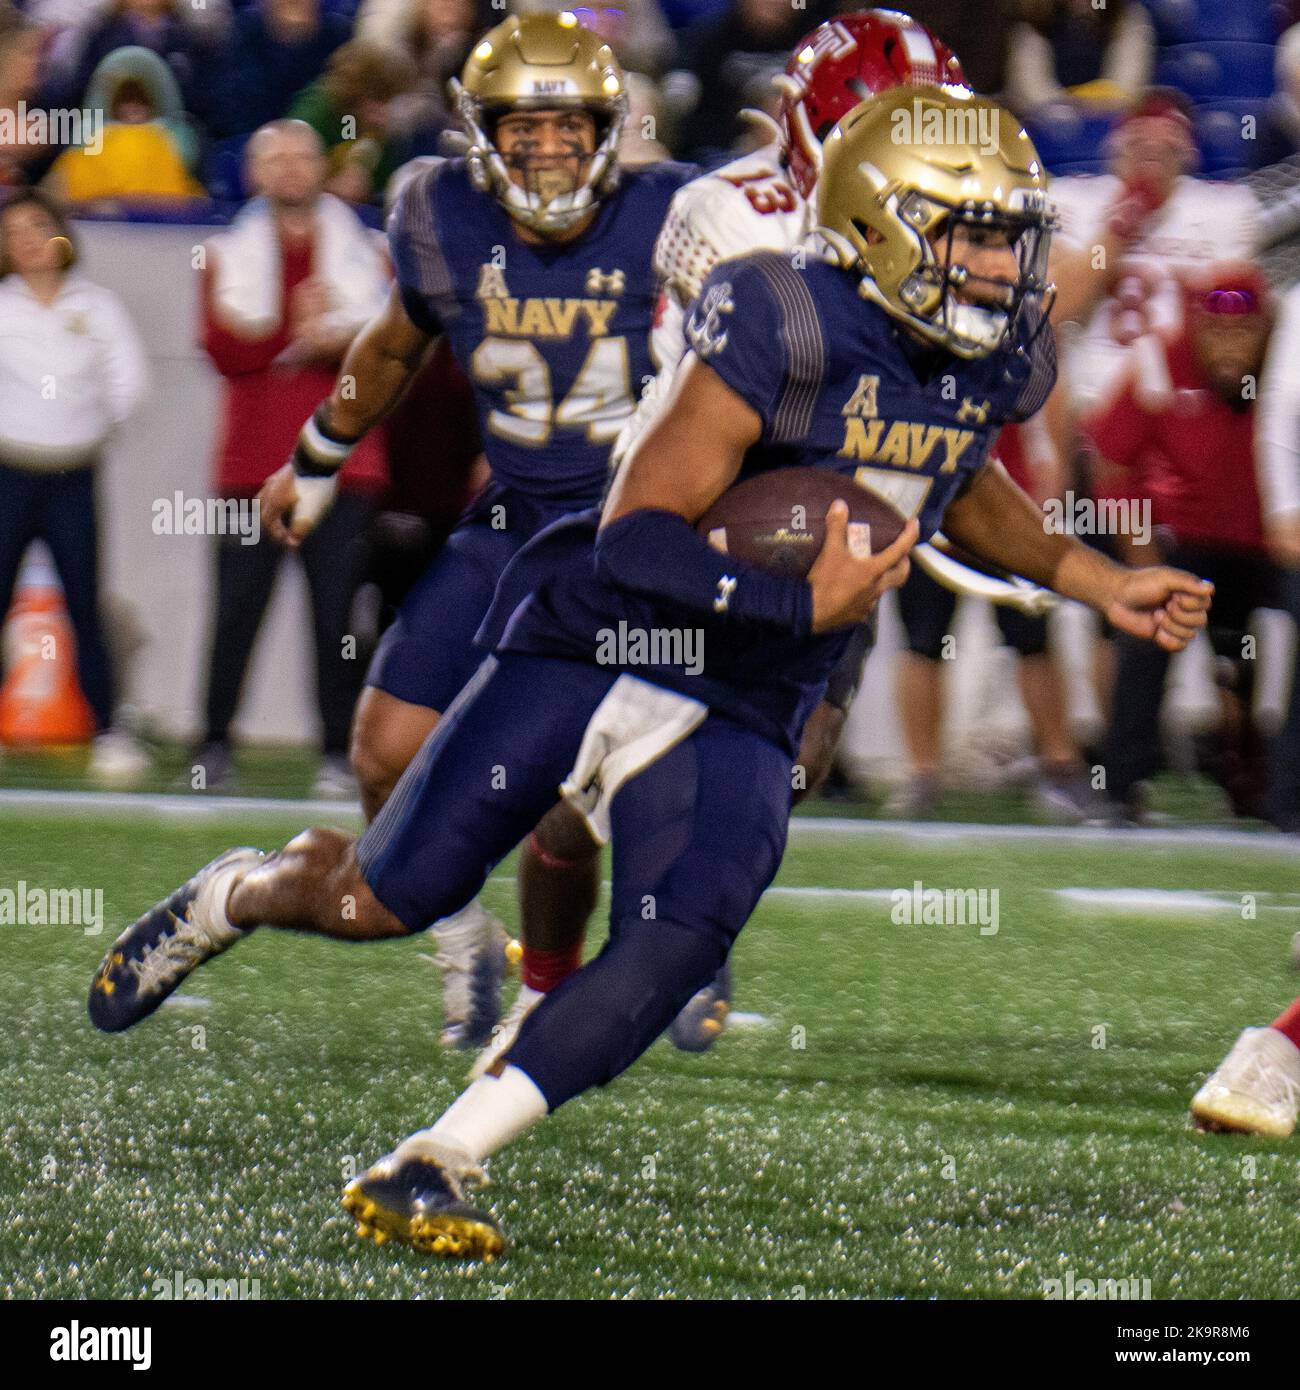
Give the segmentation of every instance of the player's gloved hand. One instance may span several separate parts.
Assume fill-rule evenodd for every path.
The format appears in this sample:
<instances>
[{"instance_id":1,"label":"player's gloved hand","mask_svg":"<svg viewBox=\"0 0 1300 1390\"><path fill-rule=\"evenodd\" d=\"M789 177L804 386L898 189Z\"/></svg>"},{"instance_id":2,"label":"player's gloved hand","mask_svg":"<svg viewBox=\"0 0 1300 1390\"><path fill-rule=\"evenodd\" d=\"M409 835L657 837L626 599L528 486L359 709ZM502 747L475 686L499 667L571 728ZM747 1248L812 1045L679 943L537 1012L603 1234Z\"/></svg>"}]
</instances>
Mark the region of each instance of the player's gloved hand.
<instances>
[{"instance_id":1,"label":"player's gloved hand","mask_svg":"<svg viewBox=\"0 0 1300 1390\"><path fill-rule=\"evenodd\" d=\"M848 535L849 509L844 501L836 500L826 514L826 537L808 576L812 593L812 630L816 633L856 625L865 620L885 592L898 587L906 580L910 566L908 554L919 538L919 526L915 519L910 520L895 541L877 554L861 556L850 547Z\"/></svg>"},{"instance_id":2,"label":"player's gloved hand","mask_svg":"<svg viewBox=\"0 0 1300 1390\"><path fill-rule=\"evenodd\" d=\"M258 494L262 528L279 544L295 550L318 523L333 501L337 488L337 474L356 443L339 439L329 433L322 418L328 407L323 403L302 430L291 459L267 479Z\"/></svg>"},{"instance_id":3,"label":"player's gloved hand","mask_svg":"<svg viewBox=\"0 0 1300 1390\"><path fill-rule=\"evenodd\" d=\"M1171 653L1183 650L1206 625L1214 589L1213 585L1181 570L1163 566L1156 566L1131 571L1122 579L1113 599L1104 610L1104 615L1113 626L1134 636L1153 642Z\"/></svg>"}]
</instances>

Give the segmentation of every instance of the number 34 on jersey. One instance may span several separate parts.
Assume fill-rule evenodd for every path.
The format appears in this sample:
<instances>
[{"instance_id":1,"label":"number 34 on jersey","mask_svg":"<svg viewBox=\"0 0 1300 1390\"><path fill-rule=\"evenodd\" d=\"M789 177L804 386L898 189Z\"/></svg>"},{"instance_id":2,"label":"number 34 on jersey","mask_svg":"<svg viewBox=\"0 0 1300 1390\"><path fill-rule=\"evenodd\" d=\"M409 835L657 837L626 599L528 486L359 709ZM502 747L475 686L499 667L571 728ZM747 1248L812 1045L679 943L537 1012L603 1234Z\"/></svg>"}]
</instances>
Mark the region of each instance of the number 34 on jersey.
<instances>
[{"instance_id":1,"label":"number 34 on jersey","mask_svg":"<svg viewBox=\"0 0 1300 1390\"><path fill-rule=\"evenodd\" d=\"M506 405L488 412L488 430L516 444L537 447L547 444L556 428L583 429L589 444L611 443L633 405L629 352L626 337L607 333L619 300L599 297L511 297L502 270L485 264L477 290L484 312L485 336L471 355L470 371L478 386L497 392ZM574 339L590 341L587 352L567 392L557 401L550 367L537 343ZM619 293L624 274L617 270L607 274L592 272L588 288Z\"/></svg>"}]
</instances>

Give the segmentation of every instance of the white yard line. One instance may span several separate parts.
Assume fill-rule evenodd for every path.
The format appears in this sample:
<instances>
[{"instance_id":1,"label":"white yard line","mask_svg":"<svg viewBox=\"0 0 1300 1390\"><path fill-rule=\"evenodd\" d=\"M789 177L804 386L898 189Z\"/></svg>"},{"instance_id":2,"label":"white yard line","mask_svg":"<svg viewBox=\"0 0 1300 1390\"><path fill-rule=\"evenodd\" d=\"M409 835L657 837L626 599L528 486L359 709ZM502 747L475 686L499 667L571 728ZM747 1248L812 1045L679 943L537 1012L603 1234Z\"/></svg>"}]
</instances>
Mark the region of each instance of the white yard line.
<instances>
[{"instance_id":1,"label":"white yard line","mask_svg":"<svg viewBox=\"0 0 1300 1390\"><path fill-rule=\"evenodd\" d=\"M1046 892L1067 908L1094 913L1163 913L1228 912L1241 915L1244 893L1231 890L1175 890L1125 887L1096 889L1064 887L1053 889L1026 889L1027 892ZM776 885L766 890L764 897L815 902L839 902L892 906L897 892L912 893L914 886L910 883L896 888L856 889L818 886ZM1300 911L1300 892L1290 893L1257 892L1250 895L1257 910ZM515 876L501 874L489 878L488 885L511 889L516 883ZM600 887L608 895L611 881L602 879ZM954 886L932 883L925 886L938 888Z\"/></svg>"},{"instance_id":2,"label":"white yard line","mask_svg":"<svg viewBox=\"0 0 1300 1390\"><path fill-rule=\"evenodd\" d=\"M130 814L160 818L184 817L199 820L232 820L258 815L299 818L306 824L320 820L361 820L361 810L357 801L223 796L218 794L192 793L188 794L0 789L0 811L11 810L45 815Z\"/></svg>"},{"instance_id":3,"label":"white yard line","mask_svg":"<svg viewBox=\"0 0 1300 1390\"><path fill-rule=\"evenodd\" d=\"M1103 846L1130 848L1190 848L1254 854L1294 860L1300 869L1300 837L1277 833L1205 828L1117 829L948 822L913 822L798 816L791 820L791 837L830 836L943 844L974 845L1005 840L1030 845ZM241 819L253 816L296 817L305 824L315 821L360 820L358 802L191 794L0 789L0 809L50 815L117 814L218 820Z\"/></svg>"},{"instance_id":4,"label":"white yard line","mask_svg":"<svg viewBox=\"0 0 1300 1390\"><path fill-rule=\"evenodd\" d=\"M1245 893L1228 890L1173 890L1142 888L1061 888L1053 890L1053 896L1069 908L1094 913L1195 913L1228 912L1241 917L1246 898L1252 899L1251 906L1259 910L1280 910L1295 911L1300 905L1300 893Z\"/></svg>"},{"instance_id":5,"label":"white yard line","mask_svg":"<svg viewBox=\"0 0 1300 1390\"><path fill-rule=\"evenodd\" d=\"M952 844L975 844L992 841L1010 841L1043 845L1201 848L1254 852L1293 859L1300 868L1300 837L1280 833L1208 828L1110 829L1096 827L1046 826L947 822L912 822L803 816L791 819L791 835L823 833Z\"/></svg>"}]
</instances>

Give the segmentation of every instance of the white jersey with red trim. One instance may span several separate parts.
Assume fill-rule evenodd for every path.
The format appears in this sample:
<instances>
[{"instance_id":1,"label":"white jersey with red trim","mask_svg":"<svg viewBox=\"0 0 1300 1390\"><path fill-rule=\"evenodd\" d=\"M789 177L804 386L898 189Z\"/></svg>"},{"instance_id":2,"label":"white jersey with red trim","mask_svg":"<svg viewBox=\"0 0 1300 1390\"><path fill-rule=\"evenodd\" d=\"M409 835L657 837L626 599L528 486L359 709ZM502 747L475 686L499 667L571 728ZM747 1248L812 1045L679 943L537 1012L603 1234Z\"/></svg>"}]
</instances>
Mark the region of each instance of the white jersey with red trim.
<instances>
[{"instance_id":1,"label":"white jersey with red trim","mask_svg":"<svg viewBox=\"0 0 1300 1390\"><path fill-rule=\"evenodd\" d=\"M1249 258L1258 237L1260 209L1255 195L1244 184L1216 182L1185 176L1179 178L1168 200L1151 218L1138 241L1124 255L1121 274L1113 293L1099 305L1088 322L1067 343L1064 374L1075 409L1085 413L1097 405L1123 369L1130 345L1147 332L1177 329L1182 318L1178 276L1224 260ZM1049 190L1061 220L1055 240L1085 254L1103 240L1107 217L1122 191L1121 181L1113 175L1079 175L1054 179Z\"/></svg>"},{"instance_id":2,"label":"white jersey with red trim","mask_svg":"<svg viewBox=\"0 0 1300 1390\"><path fill-rule=\"evenodd\" d=\"M761 250L788 251L799 245L811 227L811 209L785 173L779 145L772 143L689 182L675 193L654 251L654 264L664 288L651 337L651 353L659 375L645 384L641 400L615 445L613 459L620 460L634 438L642 434L667 398L668 388L686 349L685 314L713 267L723 260Z\"/></svg>"}]
</instances>

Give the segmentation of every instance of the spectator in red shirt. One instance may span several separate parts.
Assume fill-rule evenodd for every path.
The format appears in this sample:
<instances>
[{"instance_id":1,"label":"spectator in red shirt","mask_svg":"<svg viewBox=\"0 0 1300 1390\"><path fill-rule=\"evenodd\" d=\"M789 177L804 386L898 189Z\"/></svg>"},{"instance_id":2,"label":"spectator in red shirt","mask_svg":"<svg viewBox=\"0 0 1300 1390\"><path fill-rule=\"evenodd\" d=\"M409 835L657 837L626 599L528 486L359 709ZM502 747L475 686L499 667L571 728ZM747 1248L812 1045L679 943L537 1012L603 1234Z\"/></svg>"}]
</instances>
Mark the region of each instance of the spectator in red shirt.
<instances>
[{"instance_id":1,"label":"spectator in red shirt","mask_svg":"<svg viewBox=\"0 0 1300 1390\"><path fill-rule=\"evenodd\" d=\"M223 420L215 470L216 489L221 498L253 503L261 484L290 456L304 417L329 390L352 337L382 305L387 289L386 262L377 239L344 203L322 192L327 169L319 136L302 122L276 121L256 132L249 145L247 178L260 194L241 211L229 230L207 244L203 277L203 345L224 380ZM299 549L311 595L324 760L317 793L346 795L351 783L346 759L350 722L363 666L358 653L345 650L351 605L373 503L386 484L383 431L374 431L357 446L342 473L340 492L329 514ZM209 788L230 775L229 733L253 645L285 552L260 533L254 545L238 534L216 538L217 600L208 679L205 738L197 759Z\"/></svg>"},{"instance_id":2,"label":"spectator in red shirt","mask_svg":"<svg viewBox=\"0 0 1300 1390\"><path fill-rule=\"evenodd\" d=\"M1209 629L1226 714L1222 778L1237 814L1264 815L1266 772L1262 743L1251 722L1254 662L1245 658L1244 636L1254 610L1281 604L1278 574L1267 554L1254 466L1255 390L1274 320L1267 282L1253 265L1213 265L1186 284L1184 326L1170 336L1150 335L1136 344L1129 366L1087 428L1104 466L1098 498L1116 518L1139 507L1140 529L1149 532L1141 563L1153 563L1148 547L1155 546L1163 563L1175 564L1216 583ZM1149 656L1121 634L1112 718L1106 746L1107 792L1120 819L1140 816L1140 785L1159 765L1158 717L1170 657L1159 649ZM1131 538L1121 538L1121 549L1134 546Z\"/></svg>"}]
</instances>

